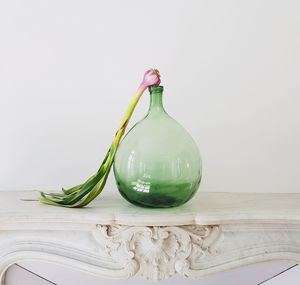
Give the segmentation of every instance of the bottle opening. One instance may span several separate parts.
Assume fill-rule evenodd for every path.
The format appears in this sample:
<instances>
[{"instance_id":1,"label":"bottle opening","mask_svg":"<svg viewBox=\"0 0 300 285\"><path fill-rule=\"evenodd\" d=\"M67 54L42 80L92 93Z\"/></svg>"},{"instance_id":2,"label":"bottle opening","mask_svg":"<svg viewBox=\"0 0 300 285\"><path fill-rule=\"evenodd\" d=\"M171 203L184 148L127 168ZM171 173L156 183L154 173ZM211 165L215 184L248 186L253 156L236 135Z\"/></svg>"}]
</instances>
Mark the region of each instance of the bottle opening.
<instances>
[{"instance_id":1,"label":"bottle opening","mask_svg":"<svg viewBox=\"0 0 300 285\"><path fill-rule=\"evenodd\" d=\"M162 93L164 89L164 87L159 85L160 86L155 85L154 86L150 86L149 89L150 94L155 93Z\"/></svg>"}]
</instances>

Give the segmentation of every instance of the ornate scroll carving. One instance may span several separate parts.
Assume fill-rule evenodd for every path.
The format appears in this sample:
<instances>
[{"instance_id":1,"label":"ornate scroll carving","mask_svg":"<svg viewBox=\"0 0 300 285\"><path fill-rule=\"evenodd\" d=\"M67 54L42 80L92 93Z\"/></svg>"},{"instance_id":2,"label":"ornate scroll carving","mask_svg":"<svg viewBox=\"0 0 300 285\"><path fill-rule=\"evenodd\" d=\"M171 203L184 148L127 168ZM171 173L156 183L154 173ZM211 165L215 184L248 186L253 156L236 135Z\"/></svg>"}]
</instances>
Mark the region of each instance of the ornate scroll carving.
<instances>
[{"instance_id":1,"label":"ornate scroll carving","mask_svg":"<svg viewBox=\"0 0 300 285\"><path fill-rule=\"evenodd\" d=\"M197 225L183 226L151 226L145 227L113 225L97 225L94 235L107 254L115 260L122 263L124 267L135 268L135 272L132 272L128 275L133 275L138 272L147 279L154 280L159 280L167 278L173 275L177 272L182 273L194 263L208 255L217 253L218 243L223 237L221 230L218 226L201 226ZM138 268L130 266L133 262L138 264Z\"/></svg>"}]
</instances>

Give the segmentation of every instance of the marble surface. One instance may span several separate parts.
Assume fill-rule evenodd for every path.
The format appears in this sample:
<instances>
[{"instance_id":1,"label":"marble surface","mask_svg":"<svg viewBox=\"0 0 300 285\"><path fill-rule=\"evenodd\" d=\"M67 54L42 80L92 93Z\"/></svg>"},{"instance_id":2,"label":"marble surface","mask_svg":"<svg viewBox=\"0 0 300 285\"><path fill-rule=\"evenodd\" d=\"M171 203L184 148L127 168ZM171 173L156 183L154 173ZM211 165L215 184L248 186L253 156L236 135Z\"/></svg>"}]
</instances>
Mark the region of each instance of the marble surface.
<instances>
[{"instance_id":1,"label":"marble surface","mask_svg":"<svg viewBox=\"0 0 300 285\"><path fill-rule=\"evenodd\" d=\"M15 191L13 192L0 192L0 284L3 284L6 270L13 264L26 260L42 260L64 265L105 278L121 279L137 276L154 281L165 280L177 274L192 278L200 278L242 266L273 260L285 260L300 263L300 194L241 193L218 193L198 192L192 200L180 207L165 209L153 209L137 207L127 202L117 193L106 191L88 207L80 209L70 209L40 204L37 199L39 194L37 191Z\"/></svg>"},{"instance_id":2,"label":"marble surface","mask_svg":"<svg viewBox=\"0 0 300 285\"><path fill-rule=\"evenodd\" d=\"M0 229L19 227L31 227L32 223L37 222L43 222L46 228L63 227L65 223L71 224L75 226L85 227L96 224L117 224L122 225L145 226L185 225L190 224L209 225L234 223L238 222L249 223L257 222L262 223L283 223L287 221L290 223L300 223L300 194L294 193L276 193L272 194L262 193L218 193L198 192L193 199L184 205L175 208L163 209L155 209L143 208L132 205L125 200L117 193L106 191L99 196L95 201L86 208L78 209L70 209L45 205L40 204L37 200L39 193L36 191L22 191L6 192L0 192Z\"/></svg>"}]
</instances>

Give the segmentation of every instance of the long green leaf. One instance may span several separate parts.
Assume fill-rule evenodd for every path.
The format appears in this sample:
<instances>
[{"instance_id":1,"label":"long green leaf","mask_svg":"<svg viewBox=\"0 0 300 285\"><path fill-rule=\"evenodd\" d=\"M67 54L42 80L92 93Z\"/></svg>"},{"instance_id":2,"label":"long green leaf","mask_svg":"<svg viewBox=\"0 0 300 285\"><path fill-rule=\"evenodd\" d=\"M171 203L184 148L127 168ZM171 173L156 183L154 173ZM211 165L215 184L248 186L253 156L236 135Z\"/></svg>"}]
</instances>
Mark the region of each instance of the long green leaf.
<instances>
[{"instance_id":1,"label":"long green leaf","mask_svg":"<svg viewBox=\"0 0 300 285\"><path fill-rule=\"evenodd\" d=\"M83 207L87 205L99 195L102 191L105 185L114 160L115 155L116 153L122 137L124 134L129 121L136 106L139 100L145 89L144 81L147 82L144 76L144 80L137 92L134 98L131 102L124 117L123 118L119 128L116 133L113 141L103 160L101 165L98 170L97 173L90 177L83 183L72 187L68 189L62 189L62 193L48 193L40 192L40 202L45 204L57 206L74 208L75 207ZM156 70L150 70L145 73L145 77L149 72L154 72L157 76L157 84L161 83L160 82L159 77L159 72ZM151 73L150 75L150 80L152 80Z\"/></svg>"}]
</instances>

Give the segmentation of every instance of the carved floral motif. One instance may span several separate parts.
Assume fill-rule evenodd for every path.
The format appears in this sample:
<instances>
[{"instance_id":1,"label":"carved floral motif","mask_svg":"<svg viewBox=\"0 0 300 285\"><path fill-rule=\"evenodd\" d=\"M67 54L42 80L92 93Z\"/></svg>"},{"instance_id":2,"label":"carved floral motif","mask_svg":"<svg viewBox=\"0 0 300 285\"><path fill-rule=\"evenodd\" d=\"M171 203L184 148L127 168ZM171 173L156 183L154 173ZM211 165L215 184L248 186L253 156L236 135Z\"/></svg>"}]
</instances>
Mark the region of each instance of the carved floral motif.
<instances>
[{"instance_id":1,"label":"carved floral motif","mask_svg":"<svg viewBox=\"0 0 300 285\"><path fill-rule=\"evenodd\" d=\"M97 229L93 232L95 237L104 248L107 254L115 260L122 263L125 267L129 265L136 270L129 275L133 275L138 272L147 279L154 280L159 280L167 278L173 275L177 272L182 273L192 265L202 258L208 255L217 253L217 246L222 237L221 229L217 226L201 226L197 225L181 226L152 226L144 227L115 225L117 226L107 225L97 225ZM139 266L131 266L136 263Z\"/></svg>"}]
</instances>

